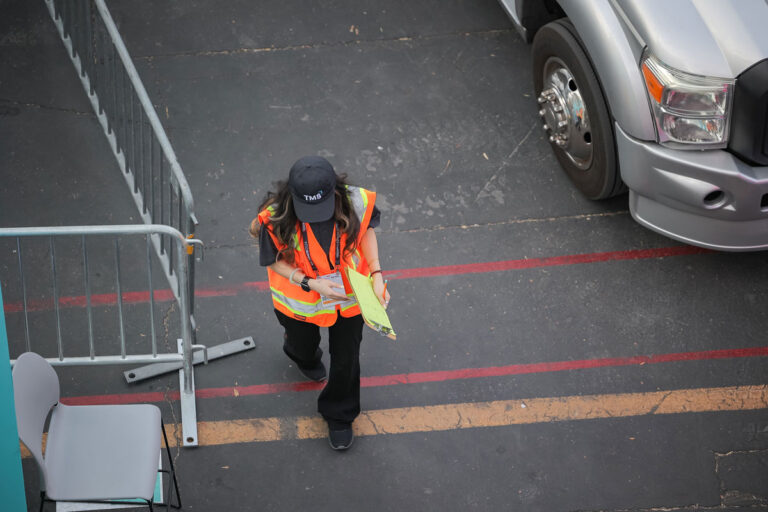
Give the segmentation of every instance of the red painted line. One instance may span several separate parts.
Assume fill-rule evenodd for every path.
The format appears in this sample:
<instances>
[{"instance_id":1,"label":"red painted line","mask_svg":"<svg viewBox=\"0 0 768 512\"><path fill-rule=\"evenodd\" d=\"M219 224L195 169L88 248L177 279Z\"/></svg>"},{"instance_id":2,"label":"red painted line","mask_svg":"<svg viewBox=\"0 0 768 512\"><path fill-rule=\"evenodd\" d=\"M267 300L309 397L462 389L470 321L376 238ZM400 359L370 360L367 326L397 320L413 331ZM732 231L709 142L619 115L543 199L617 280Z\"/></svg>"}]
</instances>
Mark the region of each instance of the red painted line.
<instances>
[{"instance_id":1,"label":"red painted line","mask_svg":"<svg viewBox=\"0 0 768 512\"><path fill-rule=\"evenodd\" d=\"M83 308L87 306L87 300L86 296L65 296L59 298L59 302L60 308ZM123 302L127 304L136 303L144 303L149 302L150 298L149 291L138 291L134 292L122 292ZM30 312L50 310L54 308L53 299L28 299L27 304L27 310ZM117 302L117 294L113 293L106 294L94 294L90 297L92 306L104 306L115 305ZM156 302L167 302L173 300L173 293L168 289L163 290L154 290L154 297ZM4 308L6 313L16 313L23 312L23 302L13 302L5 304Z\"/></svg>"},{"instance_id":2,"label":"red painted line","mask_svg":"<svg viewBox=\"0 0 768 512\"><path fill-rule=\"evenodd\" d=\"M399 270L386 272L388 279L400 279L493 272L535 268L615 261L647 259L711 253L711 250L692 246L678 246L665 248L608 252L568 255L555 257L523 259L456 265L429 267Z\"/></svg>"},{"instance_id":3,"label":"red painted line","mask_svg":"<svg viewBox=\"0 0 768 512\"><path fill-rule=\"evenodd\" d=\"M582 360L519 364L495 367L475 368L366 377L361 378L361 387L375 387L432 382L443 382L456 380L542 373L609 367L636 366L673 362L696 361L737 358L760 357L768 357L768 346L751 348L733 349L633 356L621 358L605 358ZM289 392L320 390L325 384L310 381L199 389L195 392L198 398L216 398L240 396L268 395ZM160 402L166 400L166 394L159 392L87 396L63 398L62 402L68 405L94 405L152 402ZM179 400L179 392L169 392L167 399Z\"/></svg>"},{"instance_id":4,"label":"red painted line","mask_svg":"<svg viewBox=\"0 0 768 512\"><path fill-rule=\"evenodd\" d=\"M406 279L493 272L591 263L660 258L711 253L711 250L690 246L677 246L664 248L607 252L512 260L394 270L383 272L388 279ZM195 297L202 298L229 296L236 296L252 290L263 291L269 290L268 281L252 281L224 287L195 290ZM128 304L149 302L149 291L123 292L123 302ZM66 296L59 299L60 308L86 307L86 296ZM53 309L53 299L33 299L27 301L27 310L33 312ZM93 306L108 306L117 304L117 295L113 293L92 295L91 301ZM5 313L19 313L24 311L23 302L9 302L4 305ZM156 302L167 302L172 300L173 296L170 290L156 290L154 294Z\"/></svg>"},{"instance_id":5,"label":"red painted line","mask_svg":"<svg viewBox=\"0 0 768 512\"><path fill-rule=\"evenodd\" d=\"M179 400L180 396L178 391L168 392L167 398L165 393L161 392L153 392L120 394L96 395L73 397L63 397L59 400L66 405L108 405L119 404L142 403L154 403L161 402L167 399L174 400Z\"/></svg>"},{"instance_id":6,"label":"red painted line","mask_svg":"<svg viewBox=\"0 0 768 512\"><path fill-rule=\"evenodd\" d=\"M268 282L262 282L248 282L228 287L196 290L195 297L200 298L206 298L228 296L236 296L243 292L254 289L259 290L269 290ZM150 299L149 291L137 291L135 292L122 292L123 304L147 303ZM87 298L83 296L64 296L59 299L60 308L83 308L87 306ZM27 301L27 311L32 312L51 310L54 306L53 299L31 299ZM117 294L113 293L106 294L94 294L91 298L92 307L117 305ZM172 301L174 297L170 289L154 290L154 300L159 303ZM4 305L5 313L19 313L24 311L22 302L11 302Z\"/></svg>"}]
</instances>

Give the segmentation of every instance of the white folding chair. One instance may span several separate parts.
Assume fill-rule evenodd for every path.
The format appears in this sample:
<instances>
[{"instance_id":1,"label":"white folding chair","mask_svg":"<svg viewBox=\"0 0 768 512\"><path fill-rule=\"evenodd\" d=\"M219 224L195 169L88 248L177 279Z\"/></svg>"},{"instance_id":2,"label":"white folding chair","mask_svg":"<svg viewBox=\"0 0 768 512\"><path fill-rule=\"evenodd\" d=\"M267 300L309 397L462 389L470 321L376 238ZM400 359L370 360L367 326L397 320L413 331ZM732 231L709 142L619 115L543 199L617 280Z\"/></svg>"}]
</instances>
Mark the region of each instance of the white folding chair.
<instances>
[{"instance_id":1,"label":"white folding chair","mask_svg":"<svg viewBox=\"0 0 768 512\"><path fill-rule=\"evenodd\" d=\"M159 408L150 404L70 406L59 403L60 393L59 380L54 370L46 360L36 353L26 352L18 358L13 369L14 398L19 437L35 458L41 473L41 512L46 501L111 502L133 499L145 500L151 512L158 471L168 474L167 502L158 505L180 508L181 504L174 466ZM161 452L161 431L164 438L170 470L158 470ZM50 418L45 453L43 453L43 432L49 412ZM177 504L171 504L171 481L175 490Z\"/></svg>"}]
</instances>

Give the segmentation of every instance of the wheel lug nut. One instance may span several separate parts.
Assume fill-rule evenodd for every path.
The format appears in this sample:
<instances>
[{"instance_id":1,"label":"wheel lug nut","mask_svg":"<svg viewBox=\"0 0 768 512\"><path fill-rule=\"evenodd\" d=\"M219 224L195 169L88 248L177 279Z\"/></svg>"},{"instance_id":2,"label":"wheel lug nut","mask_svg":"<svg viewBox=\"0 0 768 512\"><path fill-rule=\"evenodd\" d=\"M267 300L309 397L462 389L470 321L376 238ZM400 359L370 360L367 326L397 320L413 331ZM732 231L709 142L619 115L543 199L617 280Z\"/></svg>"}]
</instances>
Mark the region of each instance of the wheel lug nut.
<instances>
[{"instance_id":1,"label":"wheel lug nut","mask_svg":"<svg viewBox=\"0 0 768 512\"><path fill-rule=\"evenodd\" d=\"M540 111L538 112L541 117L544 117L545 113L545 110L544 109L540 109L542 110L538 110Z\"/></svg>"},{"instance_id":2,"label":"wheel lug nut","mask_svg":"<svg viewBox=\"0 0 768 512\"><path fill-rule=\"evenodd\" d=\"M549 127L545 122L542 126L542 127L545 131L549 130Z\"/></svg>"}]
</instances>

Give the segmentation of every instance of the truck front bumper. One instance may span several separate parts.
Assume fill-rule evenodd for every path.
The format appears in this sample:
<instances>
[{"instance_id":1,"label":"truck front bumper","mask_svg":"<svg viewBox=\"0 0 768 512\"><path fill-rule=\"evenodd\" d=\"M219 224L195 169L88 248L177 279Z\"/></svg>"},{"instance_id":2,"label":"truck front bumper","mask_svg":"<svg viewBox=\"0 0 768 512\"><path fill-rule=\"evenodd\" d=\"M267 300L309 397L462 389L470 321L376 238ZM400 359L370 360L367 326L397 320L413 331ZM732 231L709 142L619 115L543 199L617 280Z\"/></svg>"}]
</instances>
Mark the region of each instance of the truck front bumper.
<instances>
[{"instance_id":1,"label":"truck front bumper","mask_svg":"<svg viewBox=\"0 0 768 512\"><path fill-rule=\"evenodd\" d=\"M751 251L768 249L768 167L753 167L724 150L688 151L670 149L653 142L637 140L625 133L617 123L615 130L622 179L630 190L630 212L637 222L668 237L694 245L725 251Z\"/></svg>"}]
</instances>

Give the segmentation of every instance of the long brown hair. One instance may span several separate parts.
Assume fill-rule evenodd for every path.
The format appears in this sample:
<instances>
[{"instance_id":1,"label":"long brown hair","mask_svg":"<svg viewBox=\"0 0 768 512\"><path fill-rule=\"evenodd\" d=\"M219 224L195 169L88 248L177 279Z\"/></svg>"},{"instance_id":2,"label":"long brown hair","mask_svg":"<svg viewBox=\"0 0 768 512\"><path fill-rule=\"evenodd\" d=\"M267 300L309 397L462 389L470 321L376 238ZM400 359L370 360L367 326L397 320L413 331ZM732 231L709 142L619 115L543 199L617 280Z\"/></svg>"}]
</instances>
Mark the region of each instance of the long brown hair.
<instances>
[{"instance_id":1,"label":"long brown hair","mask_svg":"<svg viewBox=\"0 0 768 512\"><path fill-rule=\"evenodd\" d=\"M294 208L288 180L275 182L276 191L269 191L259 208L260 212L272 205L274 211L269 220L273 233L281 244L288 246L278 252L277 260L282 259L289 263L293 263L294 258L292 241L296 233L296 228L298 221ZM349 199L346 188L347 184L347 174L341 174L336 177L334 218L338 229L346 235L347 244L343 249L344 257L350 257L357 248L360 225L360 221ZM249 230L252 237L258 239L261 227L258 217L251 222Z\"/></svg>"}]
</instances>

